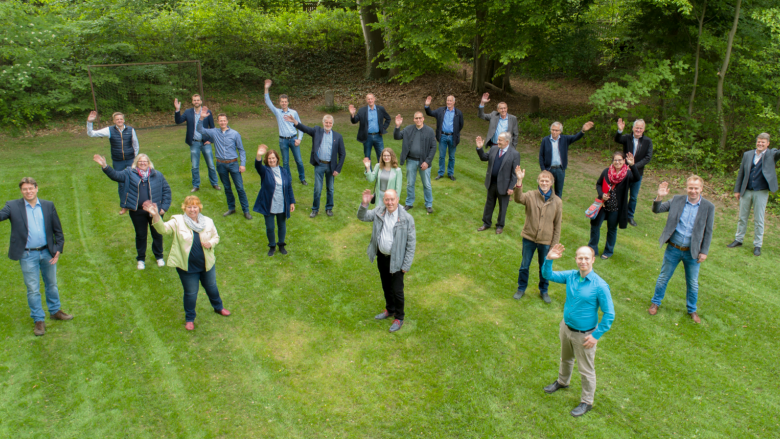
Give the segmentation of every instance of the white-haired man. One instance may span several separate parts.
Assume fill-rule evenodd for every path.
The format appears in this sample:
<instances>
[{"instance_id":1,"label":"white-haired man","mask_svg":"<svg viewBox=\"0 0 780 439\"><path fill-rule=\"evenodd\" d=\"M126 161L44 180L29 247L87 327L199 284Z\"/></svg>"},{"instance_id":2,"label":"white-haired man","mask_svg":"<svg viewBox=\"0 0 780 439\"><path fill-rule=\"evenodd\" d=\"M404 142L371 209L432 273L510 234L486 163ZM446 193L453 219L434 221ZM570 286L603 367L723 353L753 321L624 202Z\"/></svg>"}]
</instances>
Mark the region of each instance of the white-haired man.
<instances>
[{"instance_id":1,"label":"white-haired man","mask_svg":"<svg viewBox=\"0 0 780 439\"><path fill-rule=\"evenodd\" d=\"M510 146L512 139L511 133L505 131L498 136L498 145L485 154L483 150L484 141L480 136L476 138L476 149L481 161L487 161L488 165L484 184L487 190L487 196L482 219L483 225L476 230L481 232L490 228L492 224L492 217L496 202L499 201L499 213L496 223L496 234L501 234L504 227L509 198L513 194L517 179L515 169L520 163L520 153Z\"/></svg>"},{"instance_id":2,"label":"white-haired man","mask_svg":"<svg viewBox=\"0 0 780 439\"><path fill-rule=\"evenodd\" d=\"M652 140L648 137L644 135L645 129L645 121L641 119L637 119L633 125L631 134L627 135L622 134L625 127L623 119L619 118L617 124L618 130L614 138L615 142L623 145L623 154L632 153L635 161L634 165L638 171L639 179L629 185L629 200L627 216L629 224L633 226L637 225L634 218L638 196L641 186L644 168L652 160L653 147Z\"/></svg>"},{"instance_id":3,"label":"white-haired man","mask_svg":"<svg viewBox=\"0 0 780 439\"><path fill-rule=\"evenodd\" d=\"M574 135L562 135L563 125L557 121L551 125L550 130L551 135L543 138L540 146L539 157L540 171L548 171L554 176L554 190L555 194L558 198L562 198L562 193L565 177L565 171L568 165L568 152L569 146L584 136L584 132L586 132L592 128L594 124L590 121L583 125L581 131Z\"/></svg>"}]
</instances>

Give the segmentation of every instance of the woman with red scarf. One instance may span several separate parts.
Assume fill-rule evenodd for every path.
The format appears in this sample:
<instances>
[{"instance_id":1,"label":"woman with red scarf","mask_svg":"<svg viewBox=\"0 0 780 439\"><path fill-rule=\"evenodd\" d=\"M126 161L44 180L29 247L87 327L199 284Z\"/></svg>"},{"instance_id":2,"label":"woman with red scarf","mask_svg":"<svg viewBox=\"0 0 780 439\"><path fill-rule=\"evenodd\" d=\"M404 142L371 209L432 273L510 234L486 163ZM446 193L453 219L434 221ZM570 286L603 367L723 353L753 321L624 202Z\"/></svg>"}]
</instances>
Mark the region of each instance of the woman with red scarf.
<instances>
[{"instance_id":1,"label":"woman with red scarf","mask_svg":"<svg viewBox=\"0 0 780 439\"><path fill-rule=\"evenodd\" d=\"M590 240L588 244L594 251L595 255L599 255L598 246L600 238L600 227L606 218L608 229L606 242L601 259L607 259L612 256L617 236L617 228L627 229L628 217L628 188L630 184L639 180L640 175L634 164L634 156L630 153L626 156L623 152L617 151L613 153L612 165L603 171L596 183L597 197L604 202L598 214L591 222Z\"/></svg>"},{"instance_id":2,"label":"woman with red scarf","mask_svg":"<svg viewBox=\"0 0 780 439\"><path fill-rule=\"evenodd\" d=\"M122 183L121 202L121 207L129 210L135 232L137 255L137 268L142 271L145 267L145 262L148 232L150 229L153 241L152 250L157 262L158 267L163 267L165 263L163 257L163 236L152 227L152 216L141 208L145 201L150 201L158 206L160 216L164 215L171 205L171 190L163 174L154 169L152 162L146 154L137 154L131 167L116 171L106 164L105 157L95 154L92 159L102 167L104 173L112 180Z\"/></svg>"}]
</instances>

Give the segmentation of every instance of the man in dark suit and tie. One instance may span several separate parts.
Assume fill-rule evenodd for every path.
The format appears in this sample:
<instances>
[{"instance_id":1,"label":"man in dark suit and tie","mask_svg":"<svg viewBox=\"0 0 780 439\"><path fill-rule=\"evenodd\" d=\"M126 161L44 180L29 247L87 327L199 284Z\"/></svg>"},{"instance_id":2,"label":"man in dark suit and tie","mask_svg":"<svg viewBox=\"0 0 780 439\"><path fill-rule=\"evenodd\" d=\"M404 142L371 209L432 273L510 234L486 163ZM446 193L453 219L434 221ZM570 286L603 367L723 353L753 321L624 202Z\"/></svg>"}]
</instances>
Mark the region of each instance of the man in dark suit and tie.
<instances>
[{"instance_id":1,"label":"man in dark suit and tie","mask_svg":"<svg viewBox=\"0 0 780 439\"><path fill-rule=\"evenodd\" d=\"M435 117L437 121L436 130L436 139L439 143L439 168L437 177L434 179L438 180L444 176L445 172L445 161L446 155L449 155L449 164L447 168L447 176L455 182L454 169L456 148L459 143L460 137L460 132L464 124L463 114L460 109L455 108L455 97L451 95L446 98L446 106L438 108L432 111L430 107L432 100L431 96L427 97L425 103L425 111L428 116Z\"/></svg>"},{"instance_id":2,"label":"man in dark suit and tie","mask_svg":"<svg viewBox=\"0 0 780 439\"><path fill-rule=\"evenodd\" d=\"M509 132L512 138L511 143L511 148L516 149L519 137L519 130L516 116L508 114L508 105L504 102L500 102L497 106L497 110L485 115L484 110L485 104L489 102L489 93L484 93L479 106L478 117L489 122L489 126L486 145L490 146L498 144L498 135L504 132Z\"/></svg>"},{"instance_id":3,"label":"man in dark suit and tie","mask_svg":"<svg viewBox=\"0 0 780 439\"><path fill-rule=\"evenodd\" d=\"M698 175L692 175L687 179L686 186L687 196L681 195L674 196L672 200L663 202L663 198L668 194L668 182L663 182L659 185L658 194L652 205L653 213L669 212L666 225L659 240L660 245L668 243L650 307L647 312L654 316L658 311L669 281L680 262L684 264L687 289L687 312L695 323L700 323L700 318L697 313L698 283L698 276L701 263L706 260L712 238L714 219L714 204L701 197L704 182Z\"/></svg>"},{"instance_id":4,"label":"man in dark suit and tie","mask_svg":"<svg viewBox=\"0 0 780 439\"><path fill-rule=\"evenodd\" d=\"M307 134L313 138L310 162L315 168L315 181L312 211L309 218L317 217L320 206L320 201L324 178L326 180L327 190L326 213L329 217L333 217L334 197L334 179L341 172L345 159L345 147L342 135L332 130L334 120L331 115L324 115L323 120L323 127L317 126L310 128L295 120L292 115L285 115L284 120L293 124L295 128Z\"/></svg>"},{"instance_id":5,"label":"man in dark suit and tie","mask_svg":"<svg viewBox=\"0 0 780 439\"><path fill-rule=\"evenodd\" d=\"M515 169L520 163L520 155L515 149L510 147L512 136L509 132L503 132L498 137L498 146L490 149L489 153L485 153L482 148L484 143L481 137L476 138L477 153L482 161L488 161L485 183L487 191L487 197L482 218L483 224L477 231L483 231L491 227L494 208L497 200L499 201L499 213L496 225L496 234L501 234L504 227L509 198L513 193L517 180Z\"/></svg>"},{"instance_id":6,"label":"man in dark suit and tie","mask_svg":"<svg viewBox=\"0 0 780 439\"><path fill-rule=\"evenodd\" d=\"M639 179L629 185L629 189L630 195L627 214L628 218L628 223L633 226L637 225L634 219L638 195L641 186L644 168L651 160L653 149L652 141L649 137L644 136L645 126L644 120L638 119L633 123L632 134L626 135L622 134L625 127L623 120L619 118L617 124L618 130L615 136L615 142L623 145L623 154L633 153L635 164L639 174Z\"/></svg>"},{"instance_id":7,"label":"man in dark suit and tie","mask_svg":"<svg viewBox=\"0 0 780 439\"><path fill-rule=\"evenodd\" d=\"M551 125L550 129L551 135L543 138L540 147L539 156L539 160L541 171L548 171L552 173L554 177L554 192L557 197L561 199L565 176L565 172L568 164L568 149L570 145L583 137L585 132L592 128L594 124L590 121L584 124L581 131L574 135L561 135L563 125L556 121Z\"/></svg>"},{"instance_id":8,"label":"man in dark suit and tie","mask_svg":"<svg viewBox=\"0 0 780 439\"><path fill-rule=\"evenodd\" d=\"M747 223L752 205L754 210L754 256L760 256L763 238L764 222L764 216L769 194L778 190L778 184L776 170L776 164L780 158L780 149L768 149L770 142L770 134L762 133L757 137L755 150L744 152L734 190L734 194L740 203L739 221L735 240L726 247L732 248L741 246L747 230Z\"/></svg>"},{"instance_id":9,"label":"man in dark suit and tie","mask_svg":"<svg viewBox=\"0 0 780 439\"><path fill-rule=\"evenodd\" d=\"M56 265L64 246L64 237L60 221L53 203L37 198L38 188L37 183L33 178L24 177L19 185L23 198L6 202L5 206L0 212L0 221L11 219L10 243L8 256L12 260L19 261L26 286L28 303L35 324L34 333L38 337L45 334L45 316L41 301L39 272L44 281L47 307L52 320L70 320L74 317L61 311L56 276Z\"/></svg>"},{"instance_id":10,"label":"man in dark suit and tie","mask_svg":"<svg viewBox=\"0 0 780 439\"><path fill-rule=\"evenodd\" d=\"M376 97L370 93L366 95L366 101L367 105L357 110L353 105L349 105L349 110L352 124L360 123L357 136L357 140L363 144L364 148L364 156L370 159L372 145L377 154L377 162L381 161L380 157L384 148L382 136L386 133L386 130L390 124L391 119L384 107L375 104Z\"/></svg>"},{"instance_id":11,"label":"man in dark suit and tie","mask_svg":"<svg viewBox=\"0 0 780 439\"><path fill-rule=\"evenodd\" d=\"M192 177L192 187L191 192L199 191L200 181L199 166L201 152L206 161L210 183L214 189L219 190L217 172L215 167L211 143L203 140L201 135L196 128L198 124L203 124L203 128L215 128L213 116L210 114L201 121L200 116L202 101L200 95L196 94L192 96L193 108L188 109L182 114L180 110L181 104L176 98L174 101L175 111L175 121L176 125L186 122L187 126L185 138L185 143L190 146Z\"/></svg>"}]
</instances>

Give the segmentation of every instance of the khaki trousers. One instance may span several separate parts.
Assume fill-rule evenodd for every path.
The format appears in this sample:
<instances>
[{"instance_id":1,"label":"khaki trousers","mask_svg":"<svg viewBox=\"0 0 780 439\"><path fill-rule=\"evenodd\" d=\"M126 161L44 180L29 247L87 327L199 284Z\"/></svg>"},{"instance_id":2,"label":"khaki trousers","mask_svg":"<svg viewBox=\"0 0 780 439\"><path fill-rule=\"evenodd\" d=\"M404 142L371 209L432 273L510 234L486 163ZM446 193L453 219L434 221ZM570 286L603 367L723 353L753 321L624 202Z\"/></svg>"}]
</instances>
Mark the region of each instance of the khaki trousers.
<instances>
[{"instance_id":1,"label":"khaki trousers","mask_svg":"<svg viewBox=\"0 0 780 439\"><path fill-rule=\"evenodd\" d=\"M593 405L594 396L596 387L595 359L596 347L587 350L583 345L583 341L586 335L590 335L592 332L584 333L580 333L571 331L562 319L560 326L559 336L561 343L561 359L559 371L558 381L561 385L568 386L572 375L575 357L578 363L578 367L581 377L582 392L581 399L582 403Z\"/></svg>"}]
</instances>

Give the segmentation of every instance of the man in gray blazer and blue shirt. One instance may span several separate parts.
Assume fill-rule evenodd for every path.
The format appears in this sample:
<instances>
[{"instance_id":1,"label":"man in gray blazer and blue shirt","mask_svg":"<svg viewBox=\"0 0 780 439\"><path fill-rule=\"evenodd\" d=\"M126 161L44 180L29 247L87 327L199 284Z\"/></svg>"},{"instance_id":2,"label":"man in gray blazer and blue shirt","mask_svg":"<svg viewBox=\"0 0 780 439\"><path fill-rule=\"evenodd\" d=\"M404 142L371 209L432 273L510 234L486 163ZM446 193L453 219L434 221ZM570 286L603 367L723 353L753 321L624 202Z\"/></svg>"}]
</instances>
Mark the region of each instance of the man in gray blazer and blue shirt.
<instances>
[{"instance_id":1,"label":"man in gray blazer and blue shirt","mask_svg":"<svg viewBox=\"0 0 780 439\"><path fill-rule=\"evenodd\" d=\"M489 102L489 93L484 93L479 106L478 117L489 122L489 127L486 139L486 145L490 146L498 144L498 135L504 132L509 132L512 138L511 143L511 148L516 149L519 137L519 131L517 118L514 115L508 114L508 105L504 102L500 102L497 106L497 110L485 115L484 110L485 104Z\"/></svg>"},{"instance_id":2,"label":"man in gray blazer and blue shirt","mask_svg":"<svg viewBox=\"0 0 780 439\"><path fill-rule=\"evenodd\" d=\"M515 169L520 163L520 153L510 147L512 137L509 132L504 132L499 135L497 146L490 149L489 154L483 151L483 140L480 136L476 138L477 153L482 161L487 161L488 165L485 180L485 186L487 190L487 197L482 217L483 225L476 231L483 231L491 227L493 213L497 199L499 203L499 214L496 223L496 234L502 234L509 201L509 197L513 194L517 179Z\"/></svg>"},{"instance_id":3,"label":"man in gray blazer and blue shirt","mask_svg":"<svg viewBox=\"0 0 780 439\"><path fill-rule=\"evenodd\" d=\"M706 260L712 237L714 221L714 205L702 197L703 179L696 175L691 175L686 182L687 196L680 195L674 196L672 200L663 202L663 198L669 193L668 182L662 182L659 186L657 196L653 203L652 210L655 213L669 212L666 225L659 240L660 245L668 243L648 314L653 315L657 313L665 294L668 283L680 262L684 264L687 289L687 312L695 323L700 323L700 318L697 313L698 283L698 276L701 263Z\"/></svg>"},{"instance_id":4,"label":"man in gray blazer and blue shirt","mask_svg":"<svg viewBox=\"0 0 780 439\"><path fill-rule=\"evenodd\" d=\"M751 206L754 206L754 256L760 256L763 238L764 220L765 209L768 201L769 191L775 192L779 189L775 167L780 158L780 149L768 149L770 142L770 135L762 132L757 138L755 150L745 152L739 169L734 191L736 197L740 202L740 210L737 231L734 241L726 246L730 248L741 246L747 230L747 221L749 217Z\"/></svg>"}]
</instances>

